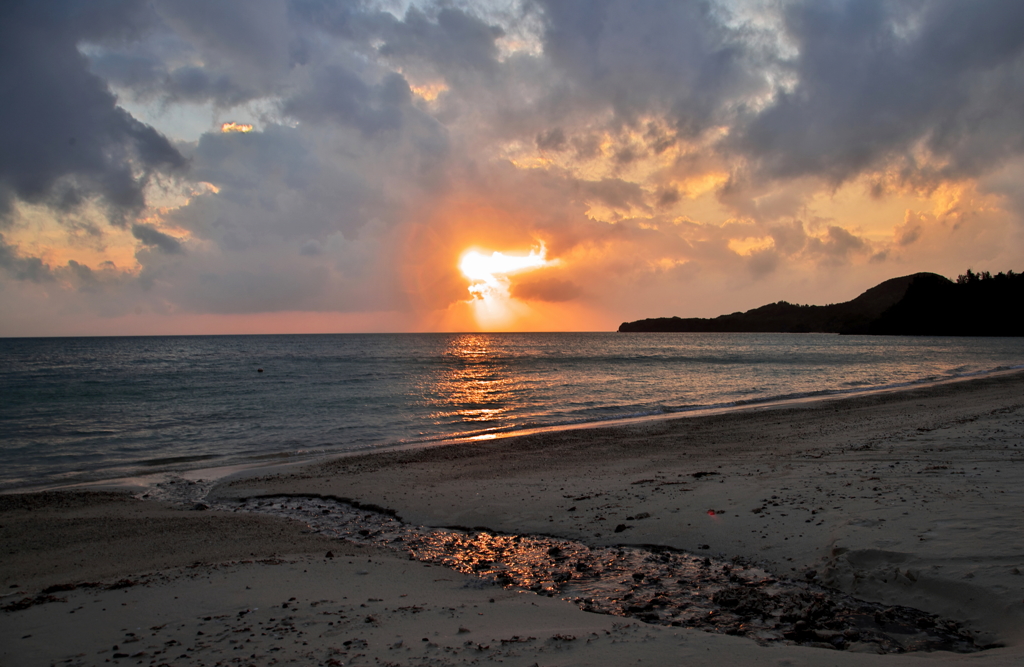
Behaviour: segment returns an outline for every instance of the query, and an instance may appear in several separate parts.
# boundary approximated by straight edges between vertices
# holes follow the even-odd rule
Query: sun
[[[465,253],[460,262],[460,269],[466,277],[472,281],[468,291],[476,298],[508,297],[509,275],[547,266],[553,263],[546,259],[546,250],[542,244],[539,249],[531,250],[528,255],[509,255],[496,251],[489,255],[473,250]]]
[[[475,250],[468,251],[463,254],[459,264],[460,271],[471,281],[468,289],[478,323],[488,328],[506,325],[517,316],[517,312],[526,306],[514,301],[510,294],[510,280],[508,276],[553,265],[558,261],[546,259],[546,247],[542,244],[525,255],[506,254],[495,250],[489,254]]]

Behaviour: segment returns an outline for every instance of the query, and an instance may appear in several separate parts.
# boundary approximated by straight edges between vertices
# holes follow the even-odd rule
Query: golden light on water
[[[517,390],[521,389],[520,382],[496,354],[493,339],[486,334],[463,334],[451,339],[444,353],[445,367],[435,377],[428,394],[437,409],[431,416],[440,423],[472,424],[483,430],[489,430],[507,425]],[[474,439],[486,439],[494,436],[488,433],[478,433]]]
[[[253,131],[253,124],[244,124],[238,123],[231,121],[233,122],[226,122],[222,124],[220,129],[222,133],[231,133],[229,132],[246,133]]]

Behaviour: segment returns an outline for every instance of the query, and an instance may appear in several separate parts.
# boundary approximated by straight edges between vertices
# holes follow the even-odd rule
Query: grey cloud
[[[198,103],[211,102],[218,108],[228,108],[279,93],[288,86],[288,78],[292,70],[309,60],[309,45],[291,29],[286,3],[279,0],[254,0],[243,2],[232,0],[180,1],[152,3],[143,39],[101,42],[101,49],[90,51],[91,69],[114,85],[126,90],[137,99],[158,99],[166,104],[178,102]]]
[[[225,54],[233,59],[252,64],[254,68],[267,69],[279,66],[281,54],[287,51],[287,34],[281,30],[287,19],[286,4],[276,0],[176,0],[172,2],[162,3],[158,10],[164,20],[189,37],[190,41],[213,53]]]
[[[778,224],[770,227],[769,231],[774,243],[775,248],[780,252],[786,255],[792,255],[797,253],[803,249],[807,242],[808,237],[801,222],[796,220],[792,220],[787,223]]]
[[[638,3],[621,0],[539,0],[545,21],[544,50],[554,65],[566,73],[574,87],[591,102],[609,105],[626,123],[652,112],[670,114],[678,130],[687,136],[694,136],[732,116],[732,103],[766,87],[763,75],[752,67],[731,33],[714,15],[709,2],[668,0]]]
[[[321,270],[291,271],[283,272],[271,267],[248,269],[234,265],[230,271],[210,271],[199,274],[195,280],[186,280],[194,288],[177,296],[197,312],[230,313],[245,313],[316,309],[319,294],[325,289],[327,282]]]
[[[644,117],[661,116],[683,140],[720,126],[730,129],[710,150],[723,152],[733,158],[733,179],[723,192],[724,202],[751,213],[740,195],[752,187],[808,177],[837,185],[874,169],[895,169],[906,182],[927,187],[941,179],[983,174],[1024,151],[1024,14],[1024,5],[1014,0],[908,2],[901,0],[800,0],[762,5],[762,11],[776,15],[783,37],[777,40],[770,26],[732,21],[729,4],[710,1],[536,0],[544,22],[544,55],[563,77],[537,109],[549,114],[546,128],[535,134],[538,147],[548,148],[547,128],[557,127],[575,144],[583,139],[569,121],[571,114],[613,109],[621,126],[633,126]],[[647,151],[663,151],[678,139],[673,134],[645,137]],[[639,147],[618,147],[617,160],[626,164],[639,155]],[[766,219],[795,212],[760,211],[756,215]],[[921,161],[920,147],[928,149],[937,159]]]
[[[764,250],[756,251],[751,253],[747,261],[749,270],[755,278],[761,278],[774,272],[780,262],[779,254],[776,249],[770,248]]]
[[[636,152],[636,150],[631,147],[625,147],[620,149],[613,154],[613,160],[620,165],[628,164],[642,156]]]
[[[907,246],[912,244],[918,240],[923,232],[923,228],[919,223],[912,226],[908,224],[900,228],[896,235],[897,244],[901,246]]]
[[[824,256],[831,262],[842,262],[848,259],[850,255],[866,249],[867,245],[865,241],[841,227],[832,225],[828,227],[826,234],[823,238],[815,237],[809,237],[807,242],[806,251],[810,253]]]
[[[681,196],[677,187],[661,187],[656,194],[656,199],[658,207],[664,207],[671,206],[680,201]]]
[[[132,226],[132,232],[133,236],[144,244],[148,246],[154,247],[167,254],[181,254],[183,251],[181,244],[178,240],[156,229],[152,226],[147,224],[136,224]]]
[[[324,239],[330,232],[341,231],[347,236],[354,235],[372,219],[393,221],[396,212],[390,200],[395,196],[382,189],[391,176],[400,178],[403,174],[396,168],[392,174],[382,173],[374,157],[359,151],[349,154],[334,152],[340,131],[329,128],[315,129],[270,126],[264,132],[203,134],[193,156],[193,171],[197,178],[215,184],[220,190],[218,194],[198,197],[188,206],[174,213],[170,220],[202,238],[236,251],[284,240],[303,239]]]
[[[258,99],[271,110],[250,134],[205,134],[189,148],[189,177],[217,186],[165,217],[198,241],[188,249],[153,226],[134,224],[149,297],[204,312],[251,312],[294,308],[388,309],[435,299],[438,308],[466,293],[448,267],[427,266],[461,239],[459,223],[440,220],[459,201],[484,201],[519,218],[508,222],[479,221],[480,235],[518,241],[536,233],[558,257],[587,244],[624,249],[606,264],[589,268],[593,279],[524,279],[511,287],[518,298],[553,301],[577,298],[580,285],[649,280],[719,265],[765,277],[789,259],[840,262],[872,251],[867,242],[838,228],[820,227],[811,238],[796,217],[824,178],[836,183],[896,162],[908,180],[981,170],[991,161],[1023,150],[1019,12],[1007,3],[894,2],[849,0],[764,2],[765,12],[784,11],[785,36],[798,51],[776,53],[761,28],[731,23],[715,0],[527,0],[525,11],[542,22],[543,53],[499,54],[501,30],[476,15],[473,3],[418,3],[401,18],[379,10],[379,3],[320,0],[284,0],[257,5],[239,2],[77,3],[63,5],[97,18],[42,31],[46,39],[14,36],[38,51],[0,43],[0,53],[27,53],[40,86],[18,79],[27,99],[19,117],[0,107],[0,142],[12,141],[19,123],[35,132],[16,174],[0,149],[0,192],[67,210],[98,196],[127,215],[140,207],[147,174],[185,168],[185,159],[153,131],[119,110],[100,76],[124,94],[165,102],[208,102],[223,108]],[[676,214],[688,213],[679,184],[711,171],[733,174],[719,200],[773,238],[775,247],[741,258],[729,250],[720,224],[669,225],[668,214],[606,226],[585,218],[586,205],[600,203],[623,215],[671,206]],[[50,267],[0,246],[0,261],[9,275],[45,280]],[[525,170],[500,159],[508,145],[547,152],[560,166]],[[591,172],[624,177],[580,181],[573,162],[611,156]],[[431,103],[413,95],[410,84],[444,83],[448,90]],[[631,180],[637,159],[666,156],[657,172]],[[948,167],[918,163],[914,148],[923,145],[947,161]],[[48,26],[38,11],[21,8],[21,25]],[[88,275],[71,265],[56,275],[86,284]],[[40,136],[43,126],[75,129],[62,137]],[[75,47],[85,42],[92,75]],[[436,239],[438,252],[423,252],[423,239]],[[0,63],[4,84],[18,72]],[[120,20],[110,8],[133,9]],[[771,93],[780,79],[793,88]],[[427,268],[416,275],[412,255]]]
[[[846,255],[864,249],[866,245],[865,241],[843,228],[838,226],[830,226],[828,230],[828,239],[826,246],[830,254],[839,255]]]
[[[322,243],[316,239],[310,239],[302,244],[300,248],[300,255],[304,256],[315,257],[324,253],[324,248]]]
[[[66,272],[72,276],[80,292],[96,292],[101,291],[102,286],[94,271],[89,267],[74,260],[69,260],[67,266]]]
[[[579,181],[578,186],[587,198],[596,200],[612,208],[625,211],[633,207],[646,209],[645,194],[640,185],[620,179],[606,178],[599,181]]]
[[[426,57],[438,67],[446,71],[473,70],[490,70],[494,68],[498,52],[495,40],[504,34],[500,28],[488,25],[479,19],[457,9],[445,8],[438,12],[434,21],[424,13],[414,7],[409,9],[403,21],[393,23],[384,35],[386,42],[379,48],[382,55],[395,58]]]
[[[787,6],[786,29],[800,53],[790,64],[797,81],[795,89],[782,94],[737,134],[733,148],[754,158],[761,178],[781,179],[816,173],[838,183],[891,160],[902,160],[908,179],[932,168],[916,161],[913,150],[920,141],[948,164],[935,175],[974,175],[1024,148],[1024,127],[1019,123],[1024,107],[1024,80],[1018,75],[1024,63],[1024,5],[1014,0],[940,1],[918,3],[857,0],[825,3],[808,0]]]
[[[204,67],[222,76],[228,74],[239,88],[273,92],[293,66],[291,45],[292,35],[286,3],[279,0],[175,0],[175,2],[157,3],[156,8],[162,20],[194,49],[201,57]]]
[[[76,48],[80,39],[120,38],[137,30],[135,2],[68,3],[59,11],[45,3],[5,3],[0,11],[0,89],[11,92],[0,106],[0,216],[7,217],[15,200],[47,205],[59,211],[70,211],[92,197],[101,198],[114,224],[124,224],[145,205],[143,190],[152,173],[181,171],[185,166],[185,160],[163,136],[119,108],[104,82],[88,71],[86,61]]]
[[[500,68],[496,40],[504,34],[501,28],[489,24],[467,11],[452,7],[423,5],[410,7],[401,19],[366,2],[325,2],[321,0],[293,0],[289,4],[289,15],[315,31],[324,31],[333,37],[346,40],[354,50],[366,54],[367,59],[383,56],[387,61],[401,65],[403,70],[443,76],[454,85],[480,83],[480,75],[495,75]],[[292,48],[307,57],[316,39],[297,40]]]
[[[283,108],[286,113],[301,120],[317,122],[334,121],[350,124],[360,129],[364,134],[371,135],[384,131],[397,129],[402,125],[403,111],[411,103],[411,92],[408,84],[400,74],[388,74],[380,84],[373,86],[366,83],[354,73],[341,67],[329,67],[318,73],[308,89],[287,101]]]
[[[393,14],[374,7],[362,0],[343,0],[335,2],[323,0],[291,0],[288,5],[288,14],[295,20],[324,31],[330,35],[360,45],[367,45],[371,40],[378,39],[383,32],[391,29],[399,20]]]
[[[584,160],[591,159],[600,154],[601,146],[601,140],[595,133],[578,137],[574,136],[570,142],[572,145],[578,158]]]
[[[995,194],[1003,198],[1009,209],[1022,219],[1024,219],[1024,188],[1019,187],[1024,180],[1024,160],[1018,159],[1007,164],[1001,169],[990,174],[983,178],[979,182],[983,192]]]
[[[560,128],[555,128],[538,134],[536,138],[536,144],[539,149],[544,150],[551,150],[558,151],[562,150],[566,147],[567,141],[564,131]]]
[[[39,283],[53,280],[53,276],[48,265],[43,263],[39,257],[23,257],[18,254],[16,248],[7,244],[0,234],[0,267],[6,271],[17,280],[29,281]]]
[[[213,101],[220,107],[232,107],[261,96],[263,91],[256,89],[247,89],[239,85],[225,74],[213,74],[202,68],[190,66],[184,66],[169,72],[166,78],[165,91],[170,99],[193,102]]]
[[[201,103],[210,101],[220,108],[230,108],[261,97],[274,91],[277,86],[269,86],[265,89],[244,85],[229,73],[214,68],[184,65],[170,69],[159,55],[148,51],[149,42],[141,42],[120,50],[103,51],[90,57],[90,70],[112,84],[126,90],[137,99],[159,98],[165,105],[176,102]]]
[[[156,86],[158,82],[166,76],[166,69],[163,62],[153,55],[109,51],[94,55],[90,60],[90,69],[105,80],[115,85],[132,89],[137,92],[145,91]]]
[[[207,133],[201,137],[193,156],[193,172],[197,179],[230,188],[225,196],[231,198],[233,188],[258,190],[271,179],[298,188],[313,179],[318,166],[316,157],[305,143],[303,135],[299,130],[277,126],[272,126],[261,132],[239,133]]]

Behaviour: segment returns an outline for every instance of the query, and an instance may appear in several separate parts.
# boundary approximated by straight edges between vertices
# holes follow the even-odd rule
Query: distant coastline
[[[933,273],[919,273],[888,280],[866,291],[851,301],[823,306],[793,304],[781,301],[744,312],[737,312],[713,318],[661,317],[621,323],[618,332],[771,333],[822,333],[888,335],[995,336],[1024,336],[1024,323],[1018,315],[1016,305],[1024,302],[1024,275],[1012,271],[992,275],[988,272],[975,273],[969,270],[954,281]]]

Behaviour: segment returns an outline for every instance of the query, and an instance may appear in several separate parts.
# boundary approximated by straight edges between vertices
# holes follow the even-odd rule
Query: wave
[[[712,411],[747,408],[812,399],[822,399],[883,392],[980,377],[1024,369],[1024,364],[1018,365],[1000,365],[990,369],[968,371],[924,376],[907,381],[781,393],[709,403],[673,406],[667,405],[635,406],[631,409],[603,406],[609,413],[601,415],[583,415],[566,419],[534,420],[473,430],[454,431],[446,433],[406,439],[399,442],[388,443],[384,446],[427,444],[457,441],[469,441],[539,430],[548,430],[585,425],[599,426],[603,423],[646,419],[659,416],[697,414]]]

